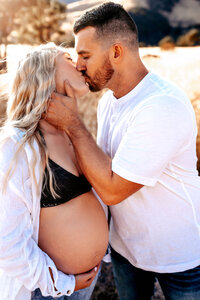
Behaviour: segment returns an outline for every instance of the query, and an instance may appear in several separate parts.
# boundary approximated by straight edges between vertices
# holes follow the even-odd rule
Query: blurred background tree
[[[24,43],[33,45],[34,44],[38,44],[50,41],[51,35],[55,32],[59,32],[62,23],[66,18],[66,5],[54,0],[34,0],[35,3],[31,6],[23,6],[18,12],[14,21],[15,27],[15,35],[18,43]]]
[[[5,58],[7,54],[8,37],[14,27],[14,23],[15,17],[18,12],[21,8],[23,6],[29,6],[36,0],[14,0],[16,1],[10,0],[0,0],[0,59]]]
[[[66,5],[63,4],[56,0],[0,0],[0,59],[4,59],[7,55],[7,47],[9,43],[24,43],[32,45],[37,44],[44,43],[51,40],[51,35],[56,32],[58,34],[64,34],[60,28],[61,24],[66,18]],[[6,68],[6,62],[3,62],[0,67],[0,69]]]

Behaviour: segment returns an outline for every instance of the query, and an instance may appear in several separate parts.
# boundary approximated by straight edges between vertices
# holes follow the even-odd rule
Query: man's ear
[[[121,62],[124,54],[124,49],[122,45],[123,44],[117,43],[115,44],[113,44],[110,50],[111,57],[110,58],[113,63],[118,64]]]

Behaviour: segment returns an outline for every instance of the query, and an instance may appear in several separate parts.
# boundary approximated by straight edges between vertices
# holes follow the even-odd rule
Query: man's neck
[[[111,81],[108,88],[112,90],[114,94],[114,95],[117,99],[123,97],[136,87],[140,82],[148,73],[148,71],[137,53],[133,55],[128,53],[126,58],[123,62],[118,68],[115,72]]]

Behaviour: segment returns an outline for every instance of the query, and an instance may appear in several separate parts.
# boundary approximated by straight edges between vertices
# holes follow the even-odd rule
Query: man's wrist
[[[72,121],[70,125],[64,125],[64,127],[63,129],[72,140],[81,138],[81,137],[83,133],[83,131],[87,131],[83,122],[79,117],[75,117],[77,118],[74,118],[73,123]]]

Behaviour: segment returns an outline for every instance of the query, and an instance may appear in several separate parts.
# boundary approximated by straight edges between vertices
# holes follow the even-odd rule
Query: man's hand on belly
[[[99,263],[96,267],[92,269],[92,270],[82,274],[75,275],[75,287],[74,291],[75,291],[89,287],[97,274],[101,263]]]

